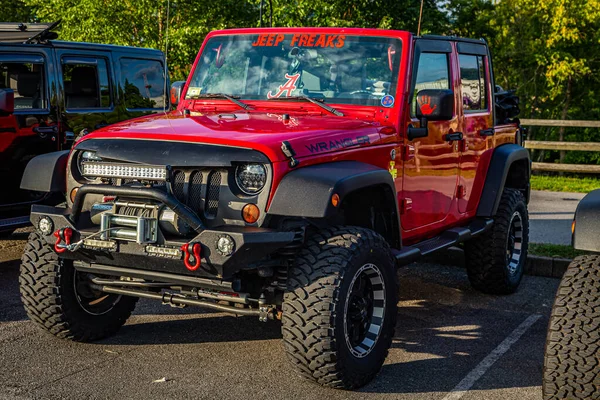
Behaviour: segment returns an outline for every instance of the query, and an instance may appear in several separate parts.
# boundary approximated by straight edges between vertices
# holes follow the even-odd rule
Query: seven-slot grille
[[[190,170],[174,169],[172,173],[172,191],[176,198],[194,210],[204,210],[205,217],[210,218],[216,217],[219,204],[220,187],[222,179],[222,175],[221,171],[217,170],[204,169],[200,170]]]

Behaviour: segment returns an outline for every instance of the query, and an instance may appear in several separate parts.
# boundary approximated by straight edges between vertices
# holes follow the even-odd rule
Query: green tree
[[[23,0],[0,0],[0,22],[30,22],[31,12],[30,8],[27,6]]]

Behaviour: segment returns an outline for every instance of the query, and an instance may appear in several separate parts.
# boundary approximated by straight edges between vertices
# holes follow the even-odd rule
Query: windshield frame
[[[200,67],[202,57],[205,52],[211,39],[221,36],[250,36],[253,42],[258,37],[265,34],[270,35],[276,34],[291,35],[295,34],[304,35],[336,34],[351,37],[377,38],[383,40],[397,40],[400,47],[399,54],[394,62],[394,67],[391,76],[391,85],[389,93],[385,97],[392,97],[392,105],[374,104],[366,104],[343,102],[337,102],[335,98],[317,98],[317,100],[324,100],[326,104],[333,105],[337,108],[349,109],[378,108],[388,111],[396,110],[401,102],[400,98],[405,91],[408,54],[413,35],[408,32],[376,29],[348,28],[344,29],[338,28],[250,28],[215,31],[209,33],[201,46],[182,92],[182,99],[178,108],[193,107],[196,102],[200,102],[206,105],[208,103],[207,99],[188,99],[188,91],[193,80],[196,72]],[[239,98],[252,106],[263,105],[268,101],[269,106],[285,104],[289,107],[295,102],[283,99],[279,101],[275,99],[250,98],[236,93],[227,93]],[[223,103],[227,101],[217,99],[210,99],[210,104],[214,102]]]

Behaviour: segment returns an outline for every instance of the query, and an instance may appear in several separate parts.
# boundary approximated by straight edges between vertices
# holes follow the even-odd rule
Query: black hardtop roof
[[[102,44],[83,42],[55,41],[51,41],[45,44],[9,43],[4,43],[0,41],[0,48],[6,48],[8,47],[17,49],[20,47],[25,47],[29,48],[36,47],[45,47],[64,48],[80,50],[102,50],[106,51],[117,50],[126,50],[127,52],[148,54],[149,53],[154,53],[153,55],[163,56],[163,52],[159,50],[150,48],[137,47],[114,45]]]
[[[421,36],[417,36],[416,39],[440,40],[444,41],[448,41],[463,42],[483,45],[487,45],[487,42],[483,38],[481,39],[466,38],[454,36],[432,35],[423,35]]]

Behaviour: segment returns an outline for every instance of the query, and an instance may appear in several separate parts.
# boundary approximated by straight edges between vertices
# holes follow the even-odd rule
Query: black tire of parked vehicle
[[[600,255],[579,256],[572,261],[564,275],[557,292],[549,324],[544,360],[543,393],[544,400],[574,399],[600,399]]]
[[[469,279],[473,287],[482,292],[492,294],[508,294],[516,291],[522,278],[528,253],[529,229],[527,205],[523,193],[515,189],[505,188],[491,229],[479,236],[470,240],[465,243],[465,260]]]
[[[371,230],[355,227],[332,227],[318,232],[310,237],[289,272],[287,288],[283,304],[282,329],[285,349],[292,364],[301,376],[328,387],[354,389],[362,386],[372,380],[382,367],[393,338],[396,320],[398,287],[395,263],[388,245],[382,237]]]
[[[75,271],[70,261],[59,258],[52,247],[36,231],[30,235],[22,257],[19,280],[21,299],[29,318],[45,330],[60,338],[84,342],[98,340],[109,336],[117,332],[134,310],[137,298],[122,296],[107,295],[102,293],[86,293],[76,288],[81,288],[81,275]]]

